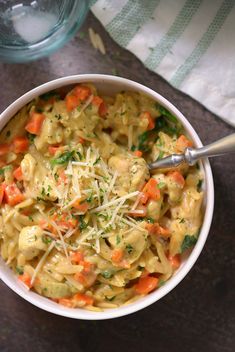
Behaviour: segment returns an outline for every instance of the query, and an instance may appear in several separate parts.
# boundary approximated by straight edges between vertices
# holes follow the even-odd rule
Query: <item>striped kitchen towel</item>
[[[98,0],[90,0],[91,9],[94,14],[101,22],[112,37],[118,44],[134,53],[148,68],[164,77],[170,84],[201,102],[210,110],[235,127],[235,0]]]

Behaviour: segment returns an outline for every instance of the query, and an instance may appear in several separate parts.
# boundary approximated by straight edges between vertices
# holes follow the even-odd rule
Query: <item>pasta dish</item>
[[[121,92],[113,96],[102,96],[93,84],[75,85],[69,92],[60,90],[47,93],[39,97],[20,110],[5,127],[0,134],[0,252],[3,259],[11,268],[25,287],[62,305],[73,308],[81,307],[96,311],[128,304],[148,294],[162,286],[181,265],[182,254],[196,244],[202,220],[203,177],[199,166],[182,165],[173,169],[157,170],[150,174],[148,163],[174,153],[182,153],[184,149],[192,144],[175,116],[147,96],[134,92]]]

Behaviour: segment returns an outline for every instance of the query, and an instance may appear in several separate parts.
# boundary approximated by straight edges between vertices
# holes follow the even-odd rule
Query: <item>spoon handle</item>
[[[195,148],[187,148],[185,151],[185,155],[184,153],[185,160],[189,165],[193,165],[200,159],[204,157],[210,157],[217,156],[229,153],[235,152],[235,133],[232,134],[221,139],[201,148],[193,149]]]

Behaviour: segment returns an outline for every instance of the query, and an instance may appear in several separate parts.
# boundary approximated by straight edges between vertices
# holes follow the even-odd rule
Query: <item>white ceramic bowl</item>
[[[204,170],[205,178],[204,190],[205,188],[204,214],[204,218],[199,237],[197,242],[190,255],[181,265],[177,272],[163,286],[150,294],[129,305],[100,312],[93,312],[81,309],[71,309],[57,304],[52,301],[24,288],[10,269],[6,265],[0,258],[0,277],[2,281],[21,297],[38,307],[50,312],[63,316],[77,319],[96,320],[108,319],[127,315],[146,307],[160,299],[172,290],[185,277],[196,261],[202,250],[208,235],[212,219],[214,204],[214,189],[211,168],[207,159],[201,164]],[[91,82],[95,84],[102,93],[110,95],[122,90],[138,91],[145,94],[166,108],[177,117],[184,127],[188,135],[193,141],[196,147],[201,147],[202,144],[197,134],[191,125],[175,106],[163,97],[154,91],[140,84],[130,80],[114,76],[94,74],[87,74],[83,75],[77,75],[61,78],[44,84],[30,91],[22,96],[9,106],[0,116],[0,130],[4,127],[9,120],[26,104],[38,96],[54,89],[71,84],[86,82]]]

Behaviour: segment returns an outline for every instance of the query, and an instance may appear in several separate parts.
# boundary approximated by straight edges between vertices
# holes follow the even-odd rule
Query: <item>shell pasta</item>
[[[0,252],[3,259],[12,269],[25,287],[70,308],[82,308],[97,311],[130,303],[154,291],[164,284],[181,265],[182,253],[191,249],[196,243],[202,221],[203,175],[198,166],[190,167],[184,164],[174,169],[164,169],[149,173],[148,163],[174,153],[181,153],[192,144],[175,116],[148,97],[135,92],[121,92],[113,96],[102,96],[93,84],[75,85],[70,91],[59,90],[47,93],[37,98],[18,112],[0,133]]]

